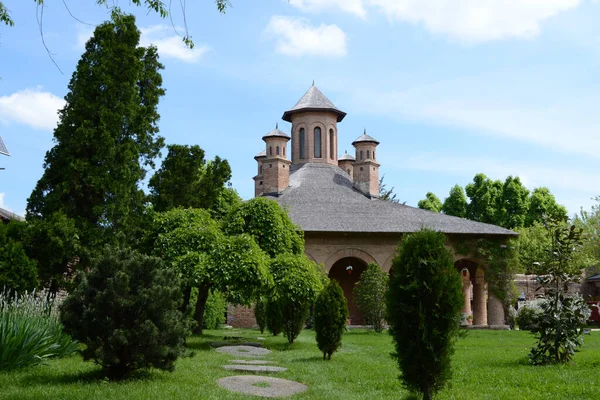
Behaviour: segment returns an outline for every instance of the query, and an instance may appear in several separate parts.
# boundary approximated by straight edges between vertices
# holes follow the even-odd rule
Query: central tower
[[[343,120],[346,114],[333,105],[331,101],[314,85],[307,91],[294,107],[283,114],[282,119],[292,123],[291,138],[291,146],[292,164],[317,163],[326,163],[338,166],[338,138],[337,123]]]

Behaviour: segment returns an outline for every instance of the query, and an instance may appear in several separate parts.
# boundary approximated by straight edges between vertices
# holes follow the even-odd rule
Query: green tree
[[[245,234],[230,236],[224,235],[216,221],[212,219],[208,211],[200,209],[175,209],[164,213],[157,213],[153,229],[147,239],[147,246],[153,254],[162,258],[179,273],[183,281],[184,295],[183,309],[189,304],[191,288],[198,288],[198,295],[194,311],[194,319],[198,322],[195,333],[202,333],[202,320],[207,299],[212,290],[226,292],[229,300],[237,304],[248,304],[273,283],[268,266],[268,258],[251,237]]]
[[[467,202],[464,190],[462,187],[457,184],[450,191],[449,196],[444,201],[441,211],[448,215],[464,218],[466,217]]]
[[[566,220],[568,215],[565,207],[561,205],[557,204],[556,200],[548,188],[544,187],[540,187],[533,190],[531,193],[529,201],[529,207],[527,211],[526,223],[525,226],[531,226],[536,223],[543,223],[545,216],[555,220]]]
[[[380,332],[384,329],[386,312],[386,294],[388,286],[389,275],[384,271],[375,263],[371,263],[361,275],[353,290],[355,301],[359,309],[366,319],[367,324],[372,325],[376,332]]]
[[[323,359],[330,360],[333,353],[340,347],[343,334],[345,330],[348,317],[348,310],[346,300],[341,288],[336,280],[331,280],[319,295],[315,303],[314,309],[315,331],[318,348],[323,352]]]
[[[595,198],[596,204],[592,206],[589,211],[582,209],[573,222],[577,226],[582,229],[582,233],[583,245],[575,258],[580,266],[587,269],[587,276],[600,272],[600,196]]]
[[[36,262],[28,257],[21,243],[13,238],[9,234],[9,225],[18,224],[24,224],[19,222],[12,222],[8,225],[0,223],[0,291],[9,291],[19,293],[36,289],[40,285],[37,276]]]
[[[500,180],[492,181],[481,173],[474,176],[473,183],[469,183],[465,188],[465,191],[470,200],[467,206],[467,218],[484,223],[499,224],[501,212],[497,209],[501,203],[503,184]]]
[[[581,270],[573,264],[573,255],[576,248],[582,245],[581,235],[583,231],[574,225],[566,226],[558,221],[547,221],[547,227],[551,242],[551,246],[547,250],[547,255],[544,260],[540,262],[545,270],[545,275],[538,277],[538,281],[545,288],[547,301],[541,305],[542,311],[536,324],[530,332],[536,334],[537,344],[530,352],[530,362],[535,365],[542,365],[554,363],[565,363],[571,360],[575,352],[583,343],[583,329],[590,313],[588,306],[580,295],[568,295],[568,282],[579,282]]]
[[[282,319],[282,330],[289,343],[293,342],[301,331],[308,316],[311,307],[322,287],[321,271],[318,266],[304,255],[287,254],[279,255],[271,260],[270,268],[274,283],[274,290],[270,299],[280,308]]]
[[[388,189],[386,184],[384,181],[385,174],[379,180],[379,198],[380,200],[389,201],[395,203],[400,203],[400,201],[397,197],[396,193],[394,193],[394,187]]]
[[[188,208],[202,208],[211,210],[216,208],[226,188],[225,184],[231,177],[231,169],[226,159],[222,160],[217,156],[214,161],[206,162],[203,149],[196,145],[191,146],[183,145],[169,145],[167,155],[160,168],[152,177],[149,182],[152,203],[156,211],[160,212],[179,207]]]
[[[74,220],[83,246],[92,246],[109,239],[117,239],[116,235],[105,235],[105,233],[122,231],[139,223],[145,197],[139,186],[146,173],[145,167],[153,167],[153,161],[163,145],[163,139],[157,135],[159,115],[157,109],[159,99],[164,93],[160,71],[162,67],[155,47],[139,47],[140,35],[133,16],[115,16],[113,20],[99,25],[90,39],[71,79],[65,107],[59,112],[60,121],[54,132],[54,147],[46,154],[43,174],[28,200],[27,217],[31,220],[47,218],[57,212],[62,212],[66,217]]]
[[[267,304],[266,299],[260,297],[256,302],[254,306],[254,312],[255,318],[261,334],[263,334],[265,329],[267,325]]]
[[[224,221],[224,230],[226,234],[231,235],[246,233],[252,236],[263,250],[271,257],[275,257],[280,254],[289,253],[300,255],[304,253],[304,243],[303,232],[292,221],[285,210],[274,200],[258,197],[245,202],[234,208]]]
[[[529,191],[522,184],[519,177],[508,176],[504,182],[500,196],[498,197],[499,203],[496,212],[496,223],[506,228],[511,229],[525,226],[527,218],[527,214],[529,209]]]
[[[387,298],[387,319],[394,342],[402,379],[404,384],[409,390],[422,393],[424,399],[428,400],[451,379],[451,358],[458,332],[460,311],[464,301],[460,276],[454,267],[452,253],[445,247],[446,237],[443,233],[427,230],[408,235],[404,238],[392,263],[393,272]]]
[[[441,201],[433,192],[428,192],[426,195],[426,199],[420,200],[418,203],[418,208],[428,210],[434,212],[441,212],[443,206]]]
[[[191,323],[177,310],[182,300],[179,281],[175,271],[165,267],[159,258],[146,256],[127,250],[106,247],[100,258],[95,260],[90,271],[82,274],[78,285],[69,295],[61,307],[61,319],[67,333],[87,346],[82,352],[85,361],[92,360],[103,367],[107,376],[113,379],[124,379],[134,371],[152,367],[170,371],[174,370],[174,362],[184,351],[184,340],[190,331]]]

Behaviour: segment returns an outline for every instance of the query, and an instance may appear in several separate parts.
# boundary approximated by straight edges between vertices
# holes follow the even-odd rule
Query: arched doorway
[[[468,322],[469,325],[487,325],[487,295],[486,286],[484,278],[484,270],[476,262],[466,259],[462,259],[455,262],[455,268],[460,272],[463,286],[464,304],[461,312],[471,318]]]
[[[359,311],[353,299],[353,290],[355,285],[364,271],[367,267],[367,263],[360,259],[355,257],[345,257],[335,262],[329,271],[329,275],[330,279],[335,279],[340,284],[347,302],[349,313],[350,324],[355,325],[364,325],[365,321],[362,315]]]

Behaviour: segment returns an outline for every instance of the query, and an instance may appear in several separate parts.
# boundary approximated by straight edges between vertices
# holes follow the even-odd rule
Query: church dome
[[[313,84],[311,87],[297,103],[292,109],[284,112],[282,119],[288,122],[292,122],[291,117],[296,113],[304,111],[324,111],[331,112],[337,115],[337,122],[341,122],[347,114],[340,110]]]

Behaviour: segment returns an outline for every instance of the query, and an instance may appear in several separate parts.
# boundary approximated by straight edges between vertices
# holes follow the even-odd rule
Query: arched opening
[[[346,257],[335,262],[329,271],[329,278],[336,280],[340,284],[347,302],[349,313],[350,324],[355,325],[364,325],[365,321],[362,315],[358,310],[353,298],[353,290],[355,285],[366,268],[368,263],[356,257]]]
[[[468,317],[467,325],[487,325],[487,292],[484,277],[484,270],[476,262],[466,259],[462,259],[455,262],[455,267],[461,276],[463,287],[464,305],[460,312]],[[465,325],[465,320],[460,322]]]

